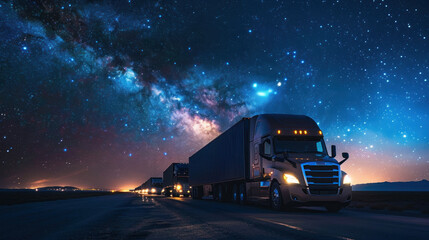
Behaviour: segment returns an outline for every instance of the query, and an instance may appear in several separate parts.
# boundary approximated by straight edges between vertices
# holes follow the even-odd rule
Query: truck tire
[[[198,191],[199,187],[194,186],[192,189],[192,195],[191,193],[192,199],[200,199],[200,196]]]
[[[239,203],[239,194],[240,194],[238,185],[236,184],[233,185],[232,201],[235,203]]]
[[[328,205],[324,207],[328,210],[326,211],[330,212],[335,213],[340,211],[342,208],[342,206],[340,205]]]
[[[241,183],[239,187],[239,204],[240,204],[244,205],[246,201],[246,187],[245,183]]]
[[[223,201],[224,196],[223,195],[223,187],[220,183],[217,188],[217,200],[219,201]]]
[[[270,189],[270,204],[271,208],[275,210],[279,210],[282,209],[283,205],[283,201],[279,183],[277,182],[273,182]]]

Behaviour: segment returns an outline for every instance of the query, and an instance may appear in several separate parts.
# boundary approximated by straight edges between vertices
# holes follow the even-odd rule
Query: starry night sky
[[[327,0],[311,1],[135,1],[131,0],[87,1],[20,0],[0,2],[0,187],[36,187],[50,185],[69,185],[88,188],[133,188],[152,176],[161,176],[164,169],[172,162],[186,162],[189,156],[241,118],[261,113],[279,113],[304,114],[314,118],[324,132],[328,146],[335,143],[339,152],[348,151],[351,157],[343,166],[355,183],[386,181],[407,181],[429,179],[429,4],[426,0],[364,1]]]

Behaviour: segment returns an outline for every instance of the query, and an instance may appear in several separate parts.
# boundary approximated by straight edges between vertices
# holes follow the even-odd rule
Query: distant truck
[[[161,195],[161,192],[163,188],[163,179],[160,177],[151,177],[144,183],[140,186],[135,189],[137,192],[145,194],[156,194]]]
[[[186,163],[173,163],[163,172],[164,186],[163,192],[165,196],[169,196],[178,197],[182,195],[185,197],[190,197],[190,190],[188,181],[189,175],[189,165]]]
[[[243,204],[247,201],[257,201],[268,202],[272,208],[279,209],[284,207],[305,206],[324,206],[329,211],[336,212],[350,203],[352,197],[350,177],[339,167],[349,158],[348,153],[342,153],[343,160],[339,162],[335,160],[336,152],[335,144],[331,146],[331,153],[329,157],[325,144],[322,132],[314,120],[307,116],[301,115],[273,114],[263,114],[248,118],[244,118],[201,149],[189,158],[189,182],[192,188],[193,199],[210,198],[221,201],[232,201]]]

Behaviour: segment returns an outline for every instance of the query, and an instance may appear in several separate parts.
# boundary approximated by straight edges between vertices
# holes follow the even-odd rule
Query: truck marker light
[[[281,134],[281,130],[277,130],[277,134]]]
[[[151,190],[151,193],[155,193],[156,191],[155,187],[154,189],[153,187]]]
[[[284,178],[287,183],[290,184],[299,184],[299,180],[294,176],[289,174],[284,174]]]
[[[307,131],[305,129],[304,132],[305,136],[307,133]]]
[[[299,134],[302,135],[302,130],[299,130]]]
[[[319,131],[319,135],[322,135],[322,131],[320,129]]]
[[[294,130],[294,134],[297,134],[299,132],[296,130]]]

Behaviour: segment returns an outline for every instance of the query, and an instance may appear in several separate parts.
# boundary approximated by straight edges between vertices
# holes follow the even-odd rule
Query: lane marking
[[[259,218],[253,217],[253,219],[270,223],[275,224],[286,227],[292,229],[296,230],[310,233],[314,234],[318,234],[317,233],[313,231],[305,230],[302,228],[292,225],[284,223],[271,220]],[[341,239],[344,240],[354,240],[354,239],[346,237],[339,236],[335,236],[335,238]]]
[[[261,221],[278,225],[289,228],[295,230],[310,233],[315,235],[319,235],[321,234],[310,230],[306,230],[300,227],[284,223],[266,219],[255,217],[249,217],[249,218]],[[335,236],[323,235],[326,237],[335,239],[348,240],[353,240],[355,239],[347,237],[339,236]],[[181,198],[169,198],[167,199],[172,200],[179,203],[193,205],[188,203],[190,202],[185,201],[186,197],[185,199]]]
[[[301,231],[305,231],[305,230],[299,227],[291,225],[284,223],[274,221],[265,219],[257,218],[254,217],[254,219],[255,219],[266,222],[275,224],[283,226],[296,230]]]

